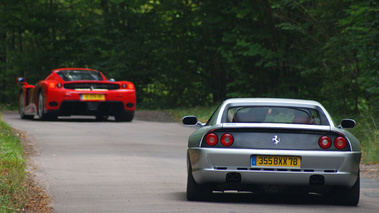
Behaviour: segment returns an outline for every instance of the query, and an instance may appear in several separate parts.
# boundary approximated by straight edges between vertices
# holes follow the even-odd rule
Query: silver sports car
[[[336,127],[331,117],[321,104],[315,101],[306,100],[259,98],[227,99],[217,108],[206,124],[200,123],[195,116],[184,116],[183,124],[200,126],[195,132],[189,136],[188,145],[188,161],[187,200],[207,200],[216,191],[250,191],[254,193],[264,193],[273,188],[280,190],[297,190],[329,196],[340,204],[349,205],[357,205],[359,201],[360,186],[359,169],[361,154],[359,141],[345,129],[355,127],[355,120],[345,119]]]

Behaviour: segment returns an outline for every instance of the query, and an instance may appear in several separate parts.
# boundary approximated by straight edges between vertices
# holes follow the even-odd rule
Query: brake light
[[[345,148],[347,144],[347,140],[343,137],[337,137],[334,141],[334,145],[337,149],[341,149]]]
[[[61,85],[63,84],[59,83],[56,84],[52,82],[48,84],[49,88],[53,89],[56,88],[60,88],[63,86]]]
[[[225,134],[223,134],[221,138],[221,143],[225,146],[231,146],[233,144],[234,140],[233,136],[231,134],[227,133]]]
[[[218,139],[217,135],[213,133],[209,133],[208,135],[207,133],[206,139],[206,143],[211,146],[213,146],[217,144],[218,140]]]
[[[130,89],[135,89],[134,84],[130,82],[127,83],[127,88]]]
[[[134,84],[130,82],[126,82],[128,83],[124,83],[121,85],[123,89],[134,89]]]
[[[324,136],[320,137],[320,138],[318,142],[320,147],[324,149],[326,149],[330,147],[332,142],[330,138],[327,136]]]

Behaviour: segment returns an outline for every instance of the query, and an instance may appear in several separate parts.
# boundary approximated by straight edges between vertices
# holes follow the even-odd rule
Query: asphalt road
[[[35,171],[43,181],[53,199],[52,206],[55,212],[189,212],[287,212],[295,213],[301,212],[379,212],[379,183],[367,178],[361,178],[361,199],[358,207],[352,207],[333,205],[323,198],[318,196],[298,197],[269,196],[261,197],[249,194],[222,194],[215,196],[216,200],[211,202],[188,202],[185,197],[186,179],[186,146],[188,136],[195,130],[191,127],[185,127],[178,123],[168,123],[141,121],[136,119],[130,123],[118,123],[112,119],[107,122],[97,122],[91,117],[81,117],[65,118],[52,122],[43,122],[36,120],[21,120],[16,112],[3,112],[3,120],[26,135],[28,142],[34,145],[37,151],[35,155],[37,166]]]

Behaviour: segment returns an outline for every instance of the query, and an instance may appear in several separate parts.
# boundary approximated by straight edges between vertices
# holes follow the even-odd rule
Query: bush
[[[377,127],[377,122],[372,114],[368,112],[364,112],[360,114],[356,120],[357,124],[355,128],[351,130],[351,134],[352,133],[357,137],[361,144],[362,154],[362,163],[378,163],[379,161],[379,131]]]
[[[184,116],[191,115],[195,115],[201,123],[202,122],[207,122],[207,121],[215,110],[216,110],[217,106],[208,107],[204,107],[198,106],[199,107],[187,108],[182,108],[166,110],[167,111],[170,113],[175,121],[181,122],[181,120]]]

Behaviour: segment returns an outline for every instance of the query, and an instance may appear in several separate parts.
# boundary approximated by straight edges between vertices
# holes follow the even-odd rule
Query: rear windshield
[[[322,119],[318,110],[314,109],[307,108],[289,107],[285,107],[253,106],[246,106],[242,107],[232,107],[228,109],[227,115],[227,119],[226,119],[228,123],[275,123],[298,124],[321,125],[326,125],[328,124],[323,124]]]
[[[101,76],[100,72],[87,70],[66,70],[64,71],[58,71],[57,74],[65,81],[72,81],[89,80],[103,80],[102,75]]]

